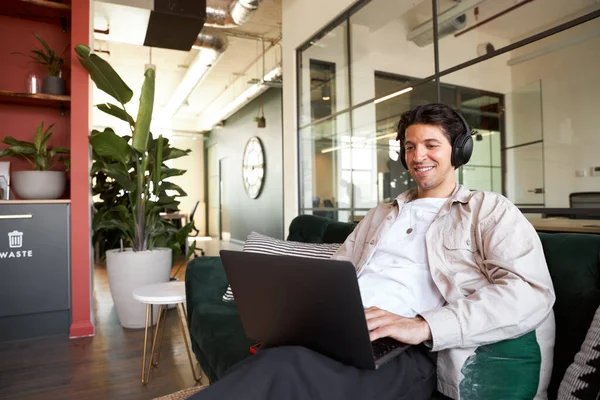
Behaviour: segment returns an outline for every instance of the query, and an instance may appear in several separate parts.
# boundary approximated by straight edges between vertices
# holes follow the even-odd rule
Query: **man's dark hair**
[[[400,140],[400,145],[403,147],[406,135],[406,129],[412,125],[419,124],[435,125],[440,127],[452,146],[455,139],[465,131],[464,124],[455,111],[445,104],[435,103],[418,106],[411,110],[404,112],[401,117],[398,127],[396,140]]]

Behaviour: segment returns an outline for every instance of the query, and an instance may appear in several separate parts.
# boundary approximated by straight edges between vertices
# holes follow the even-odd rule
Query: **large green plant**
[[[28,161],[36,171],[44,171],[51,170],[57,162],[64,162],[67,170],[69,170],[70,163],[68,158],[69,150],[65,148],[48,146],[48,142],[54,132],[54,123],[44,129],[44,124],[42,121],[36,130],[33,142],[18,140],[11,136],[4,137],[1,142],[10,147],[0,150],[0,157],[15,157],[24,159]]]
[[[181,175],[187,171],[167,167],[165,161],[188,155],[190,151],[171,147],[168,140],[160,136],[154,140],[149,130],[153,112],[155,79],[154,69],[147,69],[141,91],[139,108],[136,120],[127,113],[125,105],[131,100],[133,93],[109,63],[91,52],[88,46],[76,45],[75,50],[83,67],[87,70],[97,87],[114,98],[120,105],[108,103],[97,105],[100,110],[130,124],[131,136],[120,137],[110,127],[101,131],[93,130],[89,140],[92,148],[93,160],[91,175],[94,181],[94,194],[100,194],[101,203],[97,204],[93,220],[94,240],[98,240],[118,231],[117,239],[122,239],[136,251],[150,250],[155,247],[171,247],[175,258],[179,254],[194,223],[189,223],[180,229],[160,217],[159,213],[165,209],[178,210],[179,202],[176,197],[186,195],[182,188],[166,179],[175,176]],[[189,249],[193,254],[195,243]]]

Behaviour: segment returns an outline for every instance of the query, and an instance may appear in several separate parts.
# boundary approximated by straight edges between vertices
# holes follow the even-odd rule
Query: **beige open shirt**
[[[542,357],[540,381],[536,399],[546,398],[546,389],[550,380],[554,342],[554,321],[552,307],[556,298],[540,240],[534,228],[511,202],[499,194],[480,191],[471,192],[460,184],[435,218],[426,234],[426,244],[431,276],[447,303],[444,307],[420,313],[430,326],[433,340],[429,344],[433,351],[438,351],[438,390],[447,396],[460,399],[458,387],[462,377],[461,370],[468,357],[474,354],[477,346],[517,337],[535,329]],[[334,258],[351,261],[359,273],[372,256],[383,237],[387,233],[404,205],[416,197],[416,189],[412,189],[398,196],[392,204],[382,204],[371,210],[339,249]]]

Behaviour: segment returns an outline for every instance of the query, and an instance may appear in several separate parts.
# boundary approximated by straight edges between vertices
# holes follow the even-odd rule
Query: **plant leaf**
[[[38,151],[45,151],[47,144],[48,141],[54,132],[54,124],[51,124],[46,130],[44,134],[39,148]]]
[[[7,152],[6,156],[18,157],[27,158],[26,156],[33,155],[36,153],[35,149],[31,146],[25,147],[17,145],[18,146],[13,146],[4,150],[2,150]]]
[[[54,150],[56,153],[57,154],[70,154],[70,150],[66,148],[60,147],[55,147]]]
[[[126,165],[130,160],[130,147],[126,140],[119,136],[110,128],[105,128],[104,132],[100,132],[95,129],[90,136],[89,140],[93,150],[97,155],[118,161],[124,165]]]
[[[96,105],[97,108],[104,112],[108,114],[116,117],[128,123],[132,126],[134,126],[135,122],[132,116],[128,114],[125,110],[118,106],[110,103],[106,103],[104,104],[100,104]]]
[[[132,147],[142,153],[147,151],[148,145],[148,141],[150,130],[150,125],[152,117],[154,101],[155,83],[155,73],[153,69],[149,68],[145,70],[145,78],[140,97],[140,104],[134,130],[133,137]]]
[[[2,138],[2,142],[11,146],[17,146],[21,147],[30,148],[35,151],[35,146],[31,143],[29,142],[18,140],[11,136],[8,136],[3,139]]]
[[[187,170],[162,167],[161,170],[161,176],[163,180],[174,176],[179,176],[183,175],[186,171]]]
[[[44,122],[43,124],[43,120],[37,128],[36,127],[36,132],[34,138],[34,146],[37,151],[41,150],[40,149],[42,138],[42,133]]]
[[[187,155],[192,151],[188,149],[187,150],[183,150],[176,148],[169,147],[164,150],[163,159],[163,161],[179,158]]]
[[[124,168],[122,164],[115,163],[113,164],[105,164],[102,169],[102,170],[107,176],[112,178],[125,190],[130,192],[136,189],[136,185],[135,181],[131,177],[127,170]]]
[[[53,51],[48,45],[45,41],[45,40],[41,38],[38,34],[34,33],[32,34],[35,36],[45,49],[47,51],[48,55],[53,55],[54,52]]]
[[[99,89],[110,95],[122,104],[127,104],[131,99],[133,95],[133,91],[129,88],[109,63],[96,55],[91,53],[89,47],[84,45],[76,45],[75,51],[79,57],[79,60],[82,65],[89,73],[91,78]]]
[[[160,183],[162,179],[161,176],[162,154],[163,152],[163,144],[164,138],[160,134],[156,144],[155,153],[155,161],[153,175],[153,181],[154,189],[155,193],[158,193]]]
[[[168,181],[165,181],[161,183],[161,189],[164,190],[173,190],[178,192],[179,196],[187,196],[187,194],[180,186]]]

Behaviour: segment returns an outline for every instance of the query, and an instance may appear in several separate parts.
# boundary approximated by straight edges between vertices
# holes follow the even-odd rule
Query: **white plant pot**
[[[16,171],[12,173],[11,187],[22,199],[56,199],[61,197],[65,189],[66,179],[65,172],[59,171]]]
[[[123,327],[134,329],[145,327],[146,305],[133,298],[133,290],[147,285],[169,281],[172,264],[172,250],[167,248],[156,248],[152,250],[135,252],[129,247],[122,252],[118,249],[106,251],[106,257],[107,269],[110,289],[119,321]],[[154,325],[157,320],[158,308],[155,307],[152,324]]]

